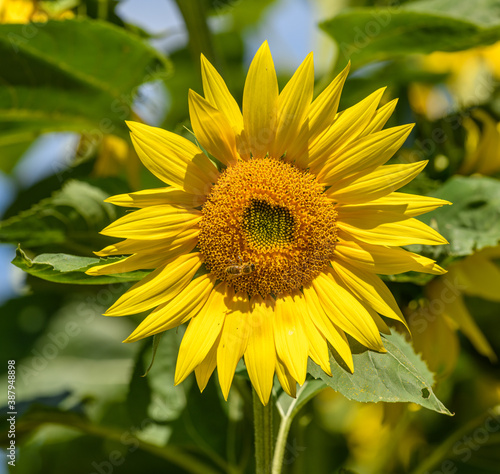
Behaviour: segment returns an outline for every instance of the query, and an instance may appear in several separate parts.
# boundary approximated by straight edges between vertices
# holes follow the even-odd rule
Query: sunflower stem
[[[263,405],[254,389],[252,387],[253,397],[254,431],[255,439],[256,474],[268,474],[273,458],[273,417],[274,401],[271,395],[269,402],[266,406]]]

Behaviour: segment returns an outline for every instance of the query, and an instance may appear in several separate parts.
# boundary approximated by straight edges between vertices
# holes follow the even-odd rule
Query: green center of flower
[[[246,233],[248,239],[257,248],[282,248],[293,241],[294,235],[295,221],[289,209],[276,205],[272,205],[265,201],[255,199],[250,201],[250,205],[244,210],[242,227]]]

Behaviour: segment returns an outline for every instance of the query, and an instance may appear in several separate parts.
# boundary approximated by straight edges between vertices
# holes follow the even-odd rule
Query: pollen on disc
[[[222,281],[230,281],[236,292],[245,291],[251,296],[258,293],[262,296],[286,293],[309,283],[328,265],[333,255],[337,238],[337,212],[334,204],[324,193],[324,189],[311,174],[283,161],[267,157],[239,163],[226,169],[214,186],[203,208],[203,217],[200,224],[199,247],[205,258],[205,265]],[[253,264],[253,271],[235,276],[227,274],[228,266]]]

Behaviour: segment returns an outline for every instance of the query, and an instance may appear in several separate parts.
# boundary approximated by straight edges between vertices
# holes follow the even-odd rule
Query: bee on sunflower
[[[101,256],[130,255],[117,262],[91,268],[87,274],[101,275],[153,268],[150,274],[131,288],[105,313],[113,317],[153,310],[125,341],[131,342],[189,323],[180,346],[174,383],[179,384],[194,370],[200,390],[204,389],[216,366],[223,395],[227,398],[238,362],[243,358],[253,387],[264,405],[268,403],[276,373],[285,392],[294,397],[297,384],[305,381],[309,357],[331,375],[328,343],[335,349],[351,371],[355,368],[346,333],[371,350],[385,352],[381,334],[390,331],[380,315],[405,323],[395,299],[377,274],[394,274],[413,270],[440,275],[445,271],[432,260],[398,247],[413,244],[443,245],[447,240],[414,217],[448,203],[439,199],[395,192],[421,172],[427,162],[385,165],[406,140],[413,125],[382,129],[396,106],[396,99],[379,107],[384,89],[377,90],[359,103],[338,113],[339,98],[350,67],[346,67],[318,97],[313,100],[314,75],[312,53],[307,57],[280,93],[270,51],[266,41],[259,49],[250,66],[244,87],[242,111],[215,68],[202,56],[203,97],[191,90],[189,94],[189,113],[198,145],[169,131],[129,121],[133,145],[145,166],[169,186],[110,197],[107,202],[137,209],[103,229],[102,234],[125,239],[96,253]],[[248,271],[226,271],[234,265],[247,266]]]

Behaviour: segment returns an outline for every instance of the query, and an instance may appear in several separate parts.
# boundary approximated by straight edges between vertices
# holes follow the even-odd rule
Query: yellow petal
[[[277,356],[276,361],[276,373],[281,386],[283,389],[290,397],[295,398],[296,396],[296,387],[297,383],[295,379],[292,377],[285,364]]]
[[[103,275],[107,275],[121,273],[125,273],[140,270],[153,269],[164,264],[171,258],[168,254],[163,253],[161,254],[136,254],[113,263],[91,267],[85,273],[92,276]]]
[[[335,257],[366,271],[378,274],[385,274],[390,275],[412,271],[436,274],[442,274],[446,271],[434,262],[436,261],[402,249],[398,247],[386,247],[379,245],[374,245],[361,242],[347,241],[341,241],[336,243],[335,252]]]
[[[216,367],[217,361],[217,349],[219,344],[220,338],[220,334],[218,338],[214,343],[212,347],[209,351],[207,355],[199,365],[195,369],[195,375],[196,379],[200,392],[203,392],[212,374]]]
[[[170,262],[154,271],[133,286],[126,292],[106,311],[105,315],[110,316],[119,316],[139,313],[168,302],[186,288],[203,262],[203,258],[199,252],[195,252],[172,259]]]
[[[309,315],[306,304],[304,295],[301,294],[300,298],[297,300],[300,302],[299,306],[300,310],[297,314],[301,321],[306,337],[309,342],[309,355],[314,362],[321,367],[323,371],[329,375],[332,375],[330,365],[328,348],[325,336],[320,332],[313,322],[313,320]]]
[[[242,133],[243,127],[243,118],[241,112],[237,103],[229,91],[224,81],[220,75],[207,59],[202,54],[201,59],[203,87],[205,96],[209,103],[225,115],[231,125],[235,135],[238,136]]]
[[[191,208],[195,208],[201,206],[205,200],[205,196],[187,193],[175,187],[167,187],[155,189],[143,190],[131,193],[116,195],[108,198],[104,201],[118,206],[143,208],[145,207],[166,204],[176,205]]]
[[[338,326],[368,348],[381,352],[386,352],[383,346],[377,326],[367,311],[359,301],[335,279],[322,273],[317,278],[313,280],[313,286],[319,298],[322,307],[330,319]]]
[[[169,239],[165,240],[161,239],[156,241],[148,241],[146,246],[143,240],[127,239],[117,243],[109,245],[100,251],[94,253],[98,256],[103,256],[122,255],[140,253],[157,255],[160,253],[165,253],[167,257],[171,258],[168,254],[171,250],[190,242],[196,243],[199,232],[199,229],[195,227],[184,231]]]
[[[313,96],[314,80],[313,57],[313,53],[310,53],[299,67],[280,94],[278,100],[278,109],[276,135],[275,139],[270,148],[271,156],[278,158],[287,152],[297,135],[303,123]]]
[[[131,131],[131,139],[142,162],[153,174],[166,183],[177,187],[189,193],[207,195],[212,183],[216,181],[219,174],[216,168],[213,164],[199,148],[188,140],[178,135],[162,129],[135,122],[126,122]]]
[[[357,139],[362,131],[371,121],[385,89],[385,87],[376,91],[355,105],[339,113],[336,117],[333,123],[326,133],[322,135],[321,139],[314,143],[311,147],[309,153],[309,162],[311,170],[316,173],[322,169],[328,162],[331,156],[337,151],[345,147],[353,141]]]
[[[300,296],[296,294],[292,295],[279,296],[276,301],[276,307],[274,323],[276,350],[278,356],[285,365],[293,378],[301,385],[304,383],[307,371],[307,363],[309,348],[308,340],[305,335],[301,320],[297,315]]]
[[[350,62],[344,69],[312,103],[309,108],[306,120],[302,126],[298,135],[291,146],[287,150],[287,160],[293,162],[299,167],[309,168],[309,159],[308,148],[326,133],[334,121],[336,116],[342,90],[350,68]]]
[[[245,135],[253,157],[259,158],[265,156],[275,138],[277,119],[278,93],[278,85],[274,65],[267,41],[262,44],[257,52],[250,66],[244,87],[243,100],[243,115]]]
[[[365,136],[380,131],[384,126],[392,114],[398,102],[398,99],[394,99],[381,107],[376,111],[371,121],[367,127],[363,131],[360,135],[360,137]]]
[[[352,177],[334,184],[325,193],[332,199],[338,202],[351,204],[364,203],[384,196],[398,189],[414,179],[423,169],[429,161],[422,161],[417,163],[407,164],[401,164],[380,166],[373,171],[369,173],[362,172]]]
[[[384,223],[380,223],[380,217],[372,217],[366,214],[355,217],[346,217],[336,223],[341,231],[338,235],[345,240],[352,240],[353,237],[367,243],[378,245],[395,246],[400,246],[416,244],[431,245],[439,245],[449,243],[441,235],[430,227],[418,220],[414,218]],[[397,214],[394,219],[400,218]],[[391,213],[383,213],[387,215]]]
[[[215,276],[210,274],[206,274],[195,279],[171,301],[160,306],[150,313],[124,342],[132,342],[167,330],[181,325],[199,312],[203,308],[212,292],[215,280]]]
[[[214,157],[225,165],[228,166],[237,162],[238,156],[235,137],[233,130],[228,120],[225,115],[212,106],[208,101],[192,90],[189,90],[189,111],[191,122],[196,138],[204,149]]]
[[[217,339],[223,327],[227,311],[225,300],[227,292],[227,285],[223,283],[213,290],[207,303],[199,314],[192,318],[183,337],[179,350],[175,373],[174,382],[176,386],[183,381],[205,358]]]
[[[247,348],[244,355],[244,359],[251,382],[263,405],[267,405],[272,390],[276,361],[276,352],[274,338],[273,322],[274,316],[274,300],[268,296],[265,300],[258,296],[254,296],[251,301],[250,306],[252,310],[250,317],[250,333]]]
[[[336,278],[337,283],[341,281],[346,290],[353,294],[360,300],[365,302],[372,308],[380,314],[399,321],[406,325],[404,318],[393,296],[387,287],[377,275],[360,269],[353,266],[344,261],[333,261],[331,271],[341,279]]]
[[[217,361],[219,382],[224,397],[226,401],[238,362],[242,358],[247,346],[250,329],[249,319],[250,317],[250,306],[247,294],[239,293],[233,296],[231,290],[225,301],[227,312],[223,326],[220,342],[217,351]]]
[[[364,203],[344,205],[340,207],[344,216],[348,213],[354,215],[359,212],[371,212],[388,211],[394,213],[401,213],[408,217],[412,217],[426,213],[444,205],[452,205],[449,201],[427,196],[423,196],[404,193],[395,192],[374,200]]]
[[[334,185],[338,180],[346,178],[365,169],[369,172],[388,161],[402,145],[410,133],[414,125],[410,124],[391,128],[374,133],[355,141],[351,146],[344,148],[338,152],[331,155],[323,167],[318,173],[318,180],[328,185]]]
[[[326,338],[344,361],[352,373],[354,370],[352,355],[347,339],[343,331],[336,326],[326,314],[322,306],[317,293],[313,286],[308,286],[303,288],[303,291],[306,301],[308,313],[315,325]]]
[[[170,239],[184,231],[196,225],[201,219],[201,211],[191,210],[170,205],[160,205],[137,210],[126,215],[118,219],[100,232],[104,235],[123,238],[147,240]]]
[[[130,272],[131,271],[157,268],[172,259],[191,252],[198,242],[197,238],[199,231],[197,228],[196,231],[190,234],[184,233],[179,234],[180,238],[176,241],[176,237],[169,239],[164,242],[154,242],[154,245],[148,245],[145,251],[141,251],[144,249],[144,241],[127,240],[108,247],[99,252],[94,252],[98,255],[119,255],[130,252],[124,252],[123,250],[133,247],[137,253],[129,257],[116,262],[90,268],[86,273],[90,275],[105,275]],[[139,242],[140,246],[136,243]]]

